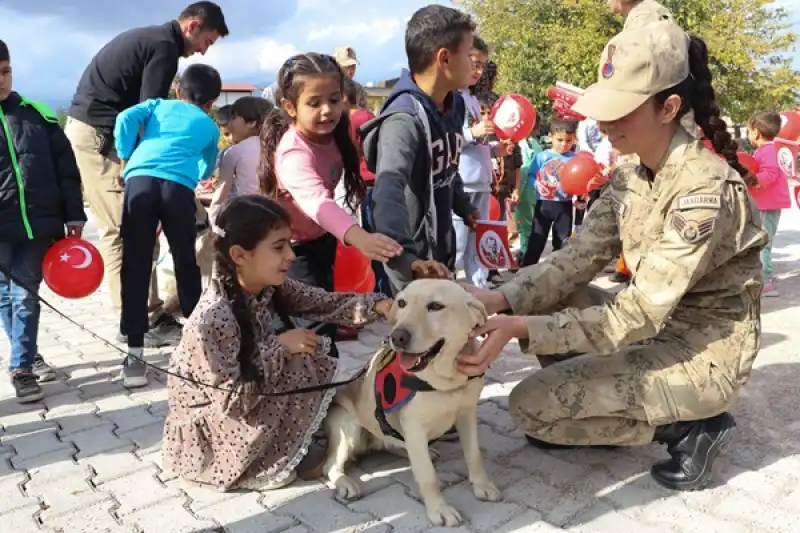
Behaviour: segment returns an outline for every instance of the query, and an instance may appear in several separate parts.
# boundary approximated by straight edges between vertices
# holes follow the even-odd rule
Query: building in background
[[[377,114],[381,107],[392,91],[399,78],[394,78],[382,81],[375,83],[368,83],[363,86],[366,91],[370,110]]]
[[[252,96],[257,91],[257,87],[255,85],[247,84],[223,84],[221,93],[215,104],[216,107],[233,104],[238,99],[245,96]]]

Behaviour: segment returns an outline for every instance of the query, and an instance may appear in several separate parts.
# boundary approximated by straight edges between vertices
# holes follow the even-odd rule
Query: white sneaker
[[[769,278],[766,282],[762,289],[762,297],[779,297],[780,295],[775,278]]]
[[[295,482],[297,478],[297,473],[293,470],[286,478],[279,482],[267,482],[262,478],[252,478],[244,480],[236,485],[236,489],[242,489],[260,491],[269,491],[284,488]]]
[[[121,374],[123,381],[123,386],[127,388],[136,388],[143,387],[148,385],[147,372],[147,365],[142,361],[129,356],[125,358]]]

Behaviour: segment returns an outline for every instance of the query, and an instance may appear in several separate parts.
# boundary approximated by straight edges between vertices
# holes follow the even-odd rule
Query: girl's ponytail
[[[345,202],[350,209],[354,211],[359,207],[366,197],[366,185],[360,173],[360,160],[357,149],[350,134],[350,123],[348,114],[344,112],[333,132],[333,137],[342,158],[344,172]]]
[[[291,119],[281,108],[275,108],[268,113],[263,122],[260,133],[260,143],[261,147],[258,174],[262,193],[269,198],[276,199],[278,195],[278,180],[275,165],[275,155],[281,139],[291,125]]]

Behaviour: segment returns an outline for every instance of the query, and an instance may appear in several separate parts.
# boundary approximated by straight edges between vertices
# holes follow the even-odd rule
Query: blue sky
[[[362,82],[377,81],[394,76],[404,65],[403,36],[405,21],[417,8],[433,2],[422,0],[220,0],[232,34],[213,47],[205,57],[196,56],[189,61],[209,63],[219,69],[225,82],[247,82],[261,86],[273,81],[276,70],[286,58],[299,51],[314,51],[331,53],[337,45],[350,45],[357,51],[361,64],[355,78]],[[14,87],[32,98],[42,99],[54,106],[62,106],[68,103],[83,70],[95,52],[114,35],[132,27],[162,23],[174,18],[190,0],[137,0],[111,3],[101,0],[2,0],[0,18],[3,22],[2,38],[10,47],[15,74]],[[791,11],[795,31],[800,32],[800,0],[778,0]],[[795,63],[800,69],[800,58],[795,54]],[[449,0],[441,0],[437,3],[449,4]]]

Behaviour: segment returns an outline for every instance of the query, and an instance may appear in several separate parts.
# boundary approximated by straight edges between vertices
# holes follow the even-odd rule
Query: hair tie
[[[212,232],[217,236],[220,238],[225,238],[226,236],[226,232],[223,228],[216,226],[218,225],[213,225],[212,228]]]

